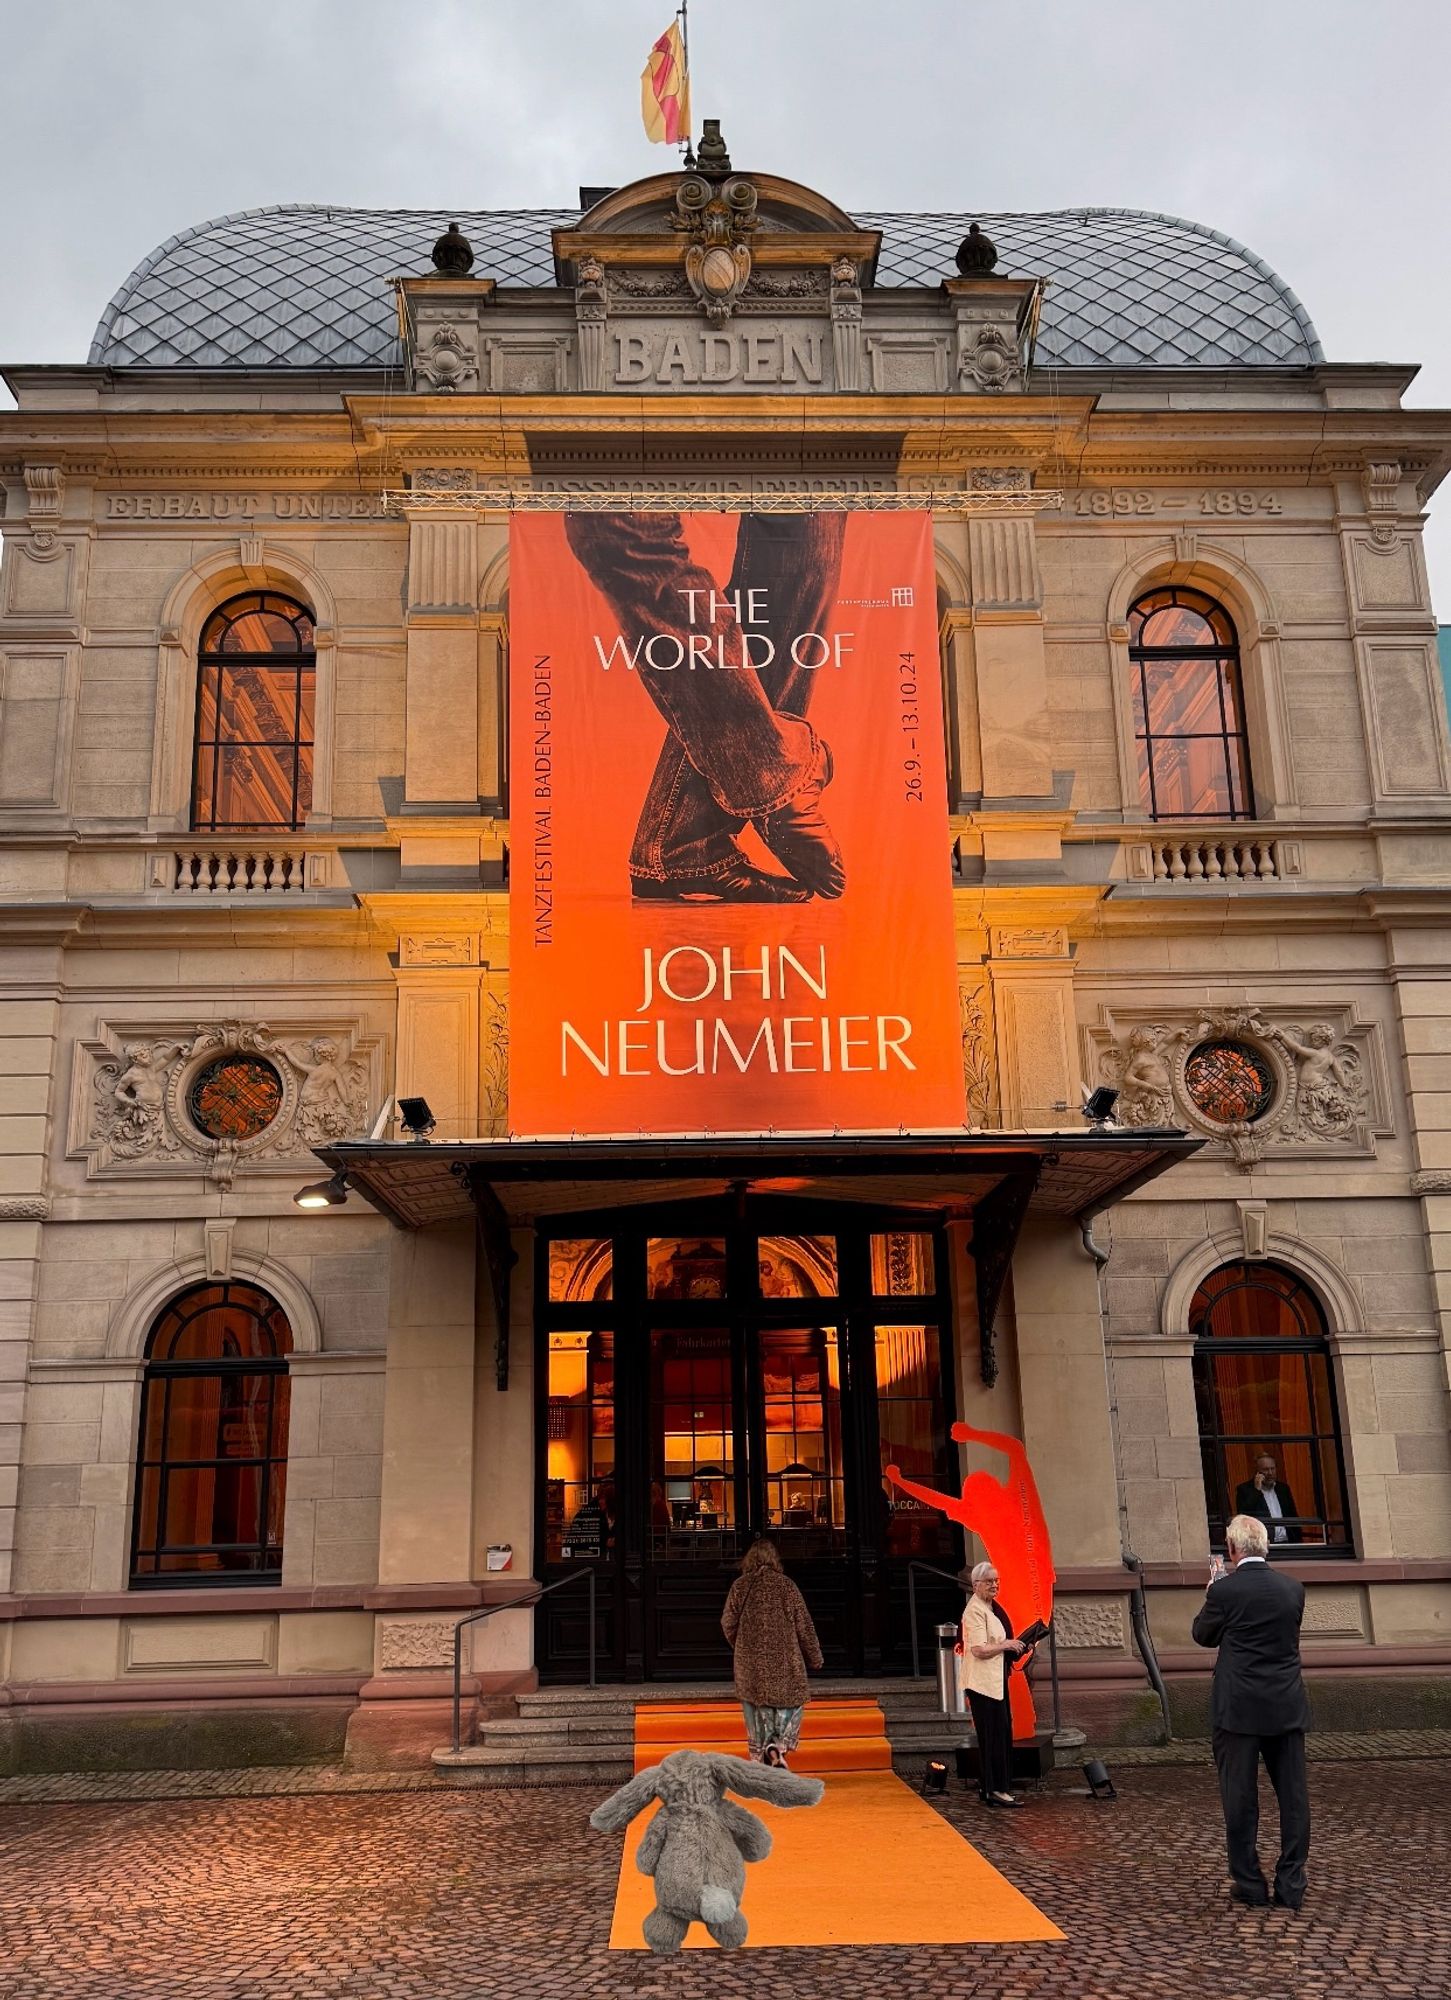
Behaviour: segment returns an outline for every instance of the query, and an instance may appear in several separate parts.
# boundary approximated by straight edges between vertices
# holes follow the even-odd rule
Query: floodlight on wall
[[[1100,1801],[1117,1799],[1116,1790],[1106,1766],[1102,1760],[1093,1759],[1083,1765],[1082,1772],[1089,1785],[1091,1798]]]
[[[327,1180],[306,1185],[295,1193],[293,1199],[295,1205],[304,1210],[319,1210],[330,1207],[344,1205],[347,1200],[347,1181],[342,1171],[337,1171]]]
[[[1116,1088],[1104,1084],[1084,1096],[1083,1115],[1097,1128],[1101,1129],[1111,1122],[1111,1115],[1120,1093]]]
[[[435,1129],[436,1121],[427,1100],[421,1097],[404,1097],[397,1100],[399,1113],[403,1129],[412,1143],[423,1143]]]

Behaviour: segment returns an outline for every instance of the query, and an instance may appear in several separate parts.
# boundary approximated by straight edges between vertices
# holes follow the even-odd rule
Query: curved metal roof
[[[552,228],[577,222],[579,210],[469,211],[377,210],[291,205],[247,211],[209,221],[170,238],[139,265],[107,306],[90,350],[91,364],[141,367],[386,368],[398,361],[395,309],[390,278],[428,270],[432,243],[453,218],[473,243],[477,272],[510,287],[553,287]],[[1134,210],[1091,208],[1028,214],[862,214],[859,224],[882,232],[877,288],[932,286],[954,272],[954,252],[970,221],[979,220],[998,247],[1000,272],[1049,278],[1036,353],[1040,367],[1245,367],[1306,365],[1325,358],[1312,324],[1296,296],[1265,263],[1227,235],[1172,217]]]

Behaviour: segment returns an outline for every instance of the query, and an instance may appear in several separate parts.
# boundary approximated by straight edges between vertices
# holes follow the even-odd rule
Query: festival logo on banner
[[[518,514],[511,525],[511,884],[510,1129],[533,1135],[928,1128],[964,1120],[930,517],[839,513],[772,515]]]

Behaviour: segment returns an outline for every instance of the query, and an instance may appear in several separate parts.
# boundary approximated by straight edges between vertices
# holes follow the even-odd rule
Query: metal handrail
[[[912,1670],[914,1680],[920,1677],[915,1572],[920,1570],[961,1586],[961,1575],[912,1558],[907,1564]],[[1055,1736],[1062,1731],[1061,1704],[1056,1645],[1056,1620],[1049,1620],[1048,1637],[1054,1728]]]
[[[961,1576],[955,1572],[949,1572],[917,1559],[910,1559],[907,1565],[908,1580],[912,1675],[914,1679],[920,1677],[919,1652],[917,1626],[915,1571],[921,1570],[961,1587]]]
[[[596,1576],[591,1568],[573,1574],[525,1595],[485,1606],[457,1621],[454,1628],[452,1714],[452,1750],[456,1753],[461,1750],[462,1652],[462,1634],[465,1627],[504,1610],[531,1607],[553,1592],[584,1581],[587,1585],[589,1601],[589,1687],[596,1687]]]

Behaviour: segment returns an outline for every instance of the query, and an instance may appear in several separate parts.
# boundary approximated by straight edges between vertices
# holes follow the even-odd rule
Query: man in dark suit
[[[1295,1911],[1303,1901],[1310,1826],[1304,1738],[1310,1719],[1299,1654],[1299,1635],[1304,1605],[1304,1586],[1267,1565],[1268,1533],[1262,1520],[1238,1514],[1227,1528],[1229,1572],[1212,1579],[1191,1630],[1196,1644],[1219,1649],[1213,1677],[1210,1719],[1226,1829],[1232,1898],[1250,1906],[1266,1906],[1271,1900],[1258,1858],[1258,1763],[1262,1756],[1279,1803],[1281,1838],[1272,1901]]]
[[[1251,1516],[1265,1522],[1271,1541],[1280,1544],[1288,1542],[1299,1543],[1303,1540],[1302,1528],[1292,1519],[1299,1512],[1289,1488],[1278,1480],[1276,1461],[1272,1454],[1263,1453],[1257,1456],[1253,1478],[1239,1483],[1235,1497],[1235,1513]]]

